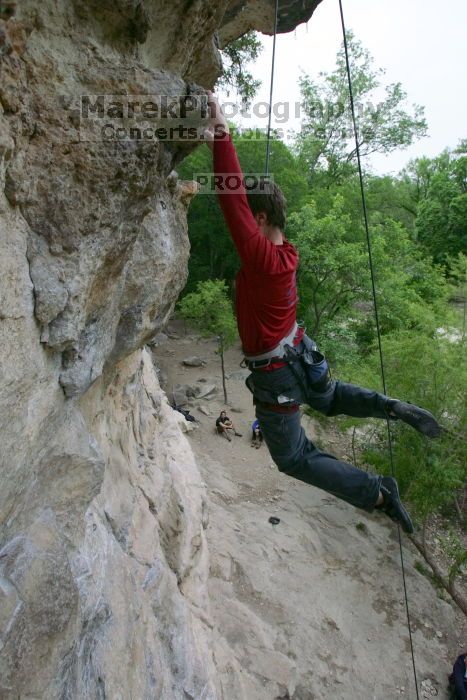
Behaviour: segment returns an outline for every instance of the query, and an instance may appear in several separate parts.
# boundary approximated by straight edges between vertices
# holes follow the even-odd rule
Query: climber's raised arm
[[[243,179],[243,174],[222,108],[213,94],[209,92],[209,103],[211,116],[206,138],[213,152],[213,168],[219,201],[224,217],[235,245],[244,265],[251,269],[262,271],[272,274],[283,270],[282,261],[278,259],[276,247],[267,237],[262,234],[257,219],[252,212],[249,205]]]
[[[204,138],[211,151],[213,151],[214,145],[214,140],[227,139],[229,138],[229,126],[226,118],[216,96],[211,91],[207,91],[209,112],[209,122],[204,134]]]

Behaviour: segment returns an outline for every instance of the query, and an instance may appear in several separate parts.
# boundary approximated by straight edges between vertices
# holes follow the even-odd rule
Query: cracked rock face
[[[68,82],[70,66],[53,59],[50,65],[34,65],[28,75],[23,52],[19,59],[19,82],[27,83],[28,92],[20,97],[18,108],[21,118],[14,136],[17,146],[6,167],[5,191],[9,204],[19,211],[28,229],[27,256],[34,293],[35,315],[41,327],[41,343],[62,355],[63,369],[59,380],[67,396],[81,394],[99,376],[109,356],[117,358],[143,345],[163,324],[185,282],[188,251],[185,214],[189,198],[183,196],[183,185],[169,180],[175,157],[165,146],[156,143],[80,141],[79,124],[74,125],[72,113],[61,107],[56,85]],[[182,80],[158,71],[147,73],[136,67],[130,70],[104,60],[94,65],[94,72],[86,76],[88,92],[107,94],[122,90],[145,94],[184,94],[187,86]]]
[[[175,178],[174,166],[194,146],[179,140],[102,138],[98,96],[113,102],[155,95],[183,103],[212,85],[221,69],[218,48],[253,27],[268,32],[274,4],[271,0],[170,2],[161,0],[6,0],[0,4],[0,427],[0,697],[5,698],[157,698],[217,697],[206,583],[208,558],[202,526],[206,520],[204,493],[199,473],[180,427],[183,418],[169,409],[144,346],[163,328],[186,281],[189,248],[185,213],[196,188]],[[279,30],[308,18],[316,2],[280,0]],[[89,96],[88,112],[83,111],[82,96]],[[194,114],[191,124],[199,127],[202,117]]]
[[[27,228],[27,256],[42,344],[63,356],[60,382],[67,396],[80,395],[99,376],[110,357],[112,361],[143,345],[163,326],[185,281],[188,252],[185,214],[189,199],[182,184],[173,183],[170,172],[189,146],[178,140],[103,140],[101,127],[108,115],[107,104],[115,104],[120,96],[162,96],[169,101],[202,92],[189,81],[196,80],[208,85],[220,70],[212,39],[218,25],[223,43],[256,25],[266,32],[273,5],[269,0],[226,3],[194,2],[186,9],[176,4],[127,0],[97,2],[67,0],[56,13],[52,4],[25,0],[11,19],[3,22],[0,40],[2,55],[1,121],[5,195],[10,206],[20,214]],[[303,4],[283,0],[279,9],[280,27],[295,19],[298,11],[308,17],[317,1]],[[106,100],[101,116],[98,110],[99,99]],[[86,96],[88,108],[83,110],[82,94]]]
[[[0,697],[75,698],[174,698],[199,697],[204,688],[205,697],[216,697],[215,671],[210,646],[210,625],[206,583],[208,568],[205,535],[207,516],[204,488],[191,450],[179,427],[184,417],[171,409],[160,389],[148,351],[137,351],[117,365],[117,372],[108,387],[99,379],[79,403],[81,422],[70,435],[61,435],[36,468],[34,494],[27,494],[33,511],[21,517],[20,533],[11,537],[0,551]],[[19,529],[13,513],[3,532]],[[80,438],[90,444],[88,459],[84,458],[84,445],[77,444]]]

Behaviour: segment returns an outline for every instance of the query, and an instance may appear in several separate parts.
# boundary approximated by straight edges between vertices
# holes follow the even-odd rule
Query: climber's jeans
[[[287,366],[271,371],[254,370],[246,382],[253,391],[257,417],[271,455],[279,470],[295,478],[322,489],[355,506],[371,512],[379,496],[381,476],[370,474],[317,449],[307,437],[301,425],[301,411],[283,413],[270,410],[263,403],[277,403],[277,397],[281,397],[278,402],[290,405],[304,403],[328,416],[343,414],[358,417],[375,417],[387,419],[387,397],[377,392],[328,378],[317,392],[310,386],[307,374],[300,363],[294,363],[294,372]],[[291,401],[285,402],[286,397]]]

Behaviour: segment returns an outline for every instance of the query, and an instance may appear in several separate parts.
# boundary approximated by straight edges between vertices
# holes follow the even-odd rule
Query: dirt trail
[[[241,355],[238,347],[228,351],[226,359],[229,406],[223,404],[219,356],[215,352],[215,342],[186,334],[183,325],[171,322],[169,336],[153,349],[169,399],[173,384],[216,384],[219,389],[212,400],[192,399],[190,410],[200,424],[188,434],[210,496],[210,520],[208,534],[211,562],[210,595],[217,640],[215,653],[225,700],[335,700],[389,700],[416,697],[410,652],[396,527],[388,520],[359,511],[325,493],[278,473],[264,444],[258,451],[249,445],[254,413],[250,395],[244,384],[245,371],[240,368]],[[448,601],[440,598],[428,579],[413,567],[421,558],[405,536],[403,547],[420,697],[447,698],[447,676],[457,655],[466,647],[466,626],[463,614]],[[325,432],[319,422],[305,417],[306,432],[322,449],[349,459],[350,441],[333,430]],[[214,420],[224,407],[244,437],[234,437],[230,443],[214,431]],[[181,360],[194,354],[207,362],[203,367],[184,367]],[[275,527],[268,522],[271,515],[281,518]],[[210,410],[210,417],[199,411],[200,404]]]

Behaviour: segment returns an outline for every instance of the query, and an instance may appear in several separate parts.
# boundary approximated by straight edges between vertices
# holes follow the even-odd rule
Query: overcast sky
[[[385,79],[388,83],[400,81],[408,94],[408,102],[424,105],[430,135],[405,150],[400,150],[388,156],[372,156],[371,165],[378,173],[397,172],[412,158],[424,155],[435,156],[447,146],[455,147],[460,139],[467,137],[467,0],[449,0],[442,4],[437,0],[344,0],[344,11],[347,28],[352,30],[374,57],[376,66],[386,69]],[[337,0],[322,0],[307,26],[301,24],[292,34],[278,35],[276,46],[276,66],[273,101],[300,101],[298,78],[301,72],[317,77],[318,71],[330,71],[335,67],[334,59],[342,38],[338,4]],[[252,69],[255,77],[264,81],[257,99],[268,101],[272,38],[264,37],[264,50]],[[255,119],[256,123],[266,127],[267,120]]]

